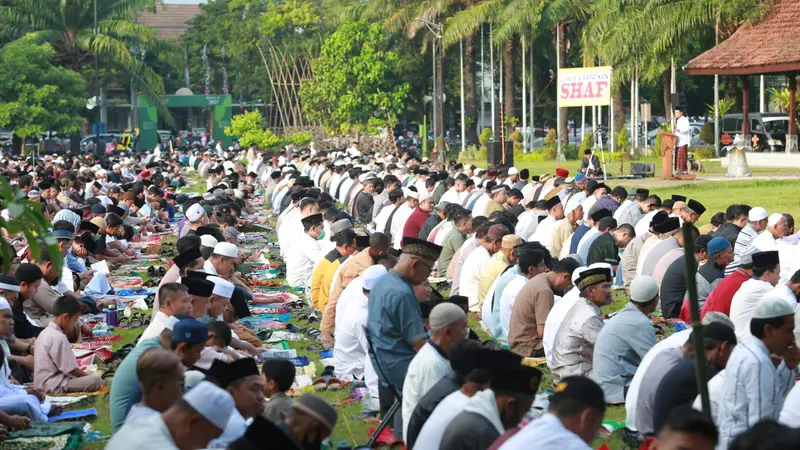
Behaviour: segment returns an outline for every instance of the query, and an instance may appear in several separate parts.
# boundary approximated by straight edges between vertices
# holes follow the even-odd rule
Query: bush
[[[515,152],[521,150],[522,148],[522,135],[519,131],[515,131],[511,133],[509,137],[512,141],[513,143],[513,147]]]
[[[514,160],[515,164],[527,162],[541,162],[554,159],[554,155],[551,159],[546,159],[550,156],[541,151],[536,151],[528,153],[525,153],[521,151],[514,151]]]
[[[464,151],[459,154],[459,160],[463,159],[483,161],[487,161],[487,151],[485,147],[478,148],[474,145],[470,145]]]
[[[712,146],[703,146],[695,147],[690,149],[697,159],[711,159],[715,157],[714,149],[712,144]]]
[[[616,135],[616,145],[615,150],[622,152],[630,152],[630,142],[626,128],[621,129]]]
[[[714,126],[713,122],[706,122],[701,131],[700,136],[701,141],[706,144],[714,144]]]
[[[582,154],[578,146],[573,145],[569,145],[562,149],[563,156],[567,160],[578,160]]]
[[[479,143],[483,146],[485,147],[488,143],[490,139],[492,136],[492,132],[491,128],[484,128],[482,132],[480,134],[478,138]]]
[[[542,148],[541,153],[543,156],[543,160],[555,160],[557,155],[557,147],[553,145],[546,145],[546,146]]]
[[[557,143],[557,133],[555,128],[550,128],[545,138],[545,145],[548,146],[555,146]]]
[[[590,133],[585,133],[581,142],[579,149],[579,155],[583,155],[586,150],[590,150],[592,147],[592,134]]]

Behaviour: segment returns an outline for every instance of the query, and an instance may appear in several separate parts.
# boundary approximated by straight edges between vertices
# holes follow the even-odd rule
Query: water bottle
[[[116,305],[112,304],[109,308],[106,318],[107,324],[110,326],[117,326],[118,324],[118,317],[117,312]]]
[[[106,323],[108,325],[110,325],[110,313],[109,308],[103,308],[103,310],[102,311],[105,317]]]

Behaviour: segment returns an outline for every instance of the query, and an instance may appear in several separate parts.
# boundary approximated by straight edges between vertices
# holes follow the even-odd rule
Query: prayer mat
[[[9,433],[9,439],[41,437],[50,437],[69,434],[76,431],[81,432],[85,423],[74,422],[72,423],[44,423],[32,422],[30,428]]]
[[[81,418],[97,416],[97,412],[95,408],[90,408],[90,409],[66,411],[59,415],[48,418],[50,422],[69,421]]]
[[[52,405],[59,405],[64,406],[80,402],[85,399],[90,397],[84,395],[77,397],[55,396],[46,396],[46,399],[49,400]]]
[[[105,386],[99,390],[95,392],[84,392],[66,393],[62,393],[58,395],[62,396],[76,397],[85,396],[100,396],[108,394],[109,390],[108,386]]]
[[[17,438],[8,440],[3,443],[3,450],[61,450],[66,449],[71,436],[65,434],[65,435],[46,437]]]

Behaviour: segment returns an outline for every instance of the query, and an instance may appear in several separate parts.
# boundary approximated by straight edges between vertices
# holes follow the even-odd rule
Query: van
[[[755,152],[783,152],[785,147],[785,137],[788,130],[789,120],[789,115],[782,113],[749,113],[752,150]],[[743,117],[743,114],[727,114],[722,118],[722,122],[720,140],[720,144],[724,147],[732,145],[734,138],[737,134],[741,134]]]

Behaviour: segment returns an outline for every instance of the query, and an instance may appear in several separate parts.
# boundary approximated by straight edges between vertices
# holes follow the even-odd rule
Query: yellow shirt
[[[493,212],[500,211],[505,211],[505,209],[502,204],[492,199],[486,204],[486,206],[484,216],[489,217]]]
[[[330,278],[326,289],[324,278],[331,266],[335,263],[338,268],[338,259],[341,255],[335,248],[322,258],[315,268],[311,280],[311,289],[312,307],[323,309],[325,305],[321,303],[322,294],[324,297],[324,303],[327,303],[327,299],[329,288]]]
[[[504,254],[500,250],[494,254],[489,262],[484,269],[479,280],[478,304],[482,307],[483,302],[496,278],[508,267],[509,263]]]
[[[552,235],[551,248],[551,254],[554,258],[558,258],[561,252],[563,245],[574,231],[572,226],[567,218],[564,218],[556,222]]]

